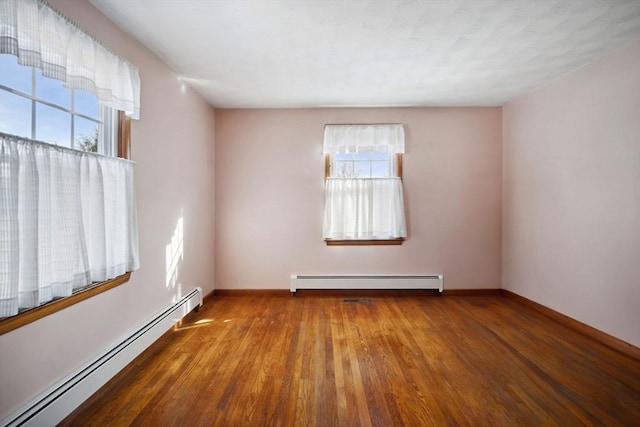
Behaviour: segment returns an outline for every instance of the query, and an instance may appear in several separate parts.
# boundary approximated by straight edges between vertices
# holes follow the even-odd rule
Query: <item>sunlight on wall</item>
[[[169,289],[176,289],[175,295],[178,299],[182,293],[181,285],[178,281],[179,272],[182,265],[184,255],[183,250],[184,245],[183,240],[183,219],[182,214],[178,220],[169,244],[165,246],[166,266],[166,287]]]

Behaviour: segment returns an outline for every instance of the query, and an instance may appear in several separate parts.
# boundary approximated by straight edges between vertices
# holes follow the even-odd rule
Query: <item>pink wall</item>
[[[629,45],[547,86],[508,104],[504,110],[503,287],[640,347],[640,40]]]
[[[221,110],[216,110],[216,259],[216,289],[288,289],[290,274],[424,273],[444,274],[446,288],[500,288],[501,218],[501,108],[376,108],[368,109]],[[404,123],[407,136],[407,151],[404,157],[404,183],[409,237],[402,246],[326,247],[322,237],[322,220],[324,164],[321,152],[324,125],[328,123]]]
[[[0,336],[0,420],[45,389],[118,341],[169,304],[182,293],[200,285],[206,293],[213,290],[213,245],[214,111],[188,88],[183,88],[177,76],[146,50],[116,27],[89,3],[84,1],[49,0],[51,4],[110,47],[139,67],[142,83],[141,119],[132,124],[132,157],[136,162],[136,180],[141,266],[128,283],[38,321]],[[166,251],[181,217],[183,225],[183,254],[173,278],[167,284]]]

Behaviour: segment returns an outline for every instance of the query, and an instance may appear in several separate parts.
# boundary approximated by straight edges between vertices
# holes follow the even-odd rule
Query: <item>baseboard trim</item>
[[[247,297],[277,297],[290,296],[290,291],[287,289],[215,289],[214,292],[214,296],[219,297],[229,297],[231,296],[236,297],[240,296]]]
[[[446,296],[498,296],[502,295],[501,289],[486,288],[484,289],[447,289],[443,290],[443,295]]]
[[[202,304],[202,288],[195,288],[142,325],[128,334],[123,340],[115,344],[101,355],[81,367],[76,371],[43,392],[26,405],[8,417],[0,421],[1,426],[43,426],[56,425],[77,408],[138,356],[148,348],[184,317],[196,307]]]
[[[215,292],[217,291],[213,290],[203,297],[203,305],[208,303],[216,296]]]
[[[563,314],[527,298],[502,288],[501,294],[506,297],[518,302],[535,310],[578,332],[595,340],[617,351],[635,359],[640,360],[640,348],[597,329]]]
[[[502,296],[501,289],[444,289],[441,295],[437,289],[418,289],[414,290],[404,289],[374,289],[370,290],[364,289],[298,289],[295,294],[297,296],[317,296],[330,297],[359,296],[365,297],[385,296],[390,297],[413,296],[435,296],[439,295],[450,296]],[[271,297],[275,296],[279,297],[292,295],[289,290],[281,289],[217,289],[204,298],[205,303],[215,296],[220,297],[230,296]]]

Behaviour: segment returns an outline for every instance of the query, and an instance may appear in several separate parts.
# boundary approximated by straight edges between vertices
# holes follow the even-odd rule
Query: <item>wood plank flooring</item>
[[[154,345],[60,424],[64,426],[497,426],[574,426],[579,425],[640,426],[640,362],[579,334],[510,298],[500,297],[371,297],[362,302],[346,302],[344,297],[216,297]]]

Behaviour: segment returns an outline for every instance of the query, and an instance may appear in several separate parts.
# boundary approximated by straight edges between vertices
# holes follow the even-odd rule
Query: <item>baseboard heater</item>
[[[310,289],[319,290],[350,290],[354,289],[365,290],[419,290],[428,289],[437,290],[442,293],[444,284],[443,275],[294,275],[291,276],[290,285],[290,290],[293,295],[298,290]]]
[[[131,333],[123,340],[115,345],[103,354],[87,364],[71,375],[59,382],[37,397],[16,413],[0,422],[0,426],[55,426],[147,348],[165,333],[187,314],[197,307],[202,305],[203,300],[202,289],[198,287],[194,289],[177,301],[159,313],[142,326]]]

